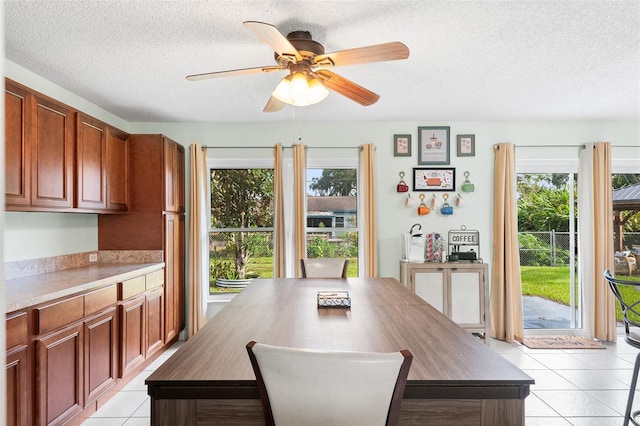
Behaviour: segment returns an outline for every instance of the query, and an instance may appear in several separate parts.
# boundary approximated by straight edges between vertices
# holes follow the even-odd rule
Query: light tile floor
[[[526,426],[617,426],[621,425],[630,383],[633,365],[638,350],[624,342],[623,329],[618,327],[619,339],[614,343],[605,343],[606,349],[550,350],[530,349],[524,346],[493,340],[489,343],[491,348],[535,379],[536,383],[531,389],[531,393],[526,400]],[[129,426],[148,425],[150,417],[150,403],[144,380],[176,350],[185,342],[177,342],[88,419],[84,422],[82,426]],[[640,409],[640,396],[635,400],[634,409]]]

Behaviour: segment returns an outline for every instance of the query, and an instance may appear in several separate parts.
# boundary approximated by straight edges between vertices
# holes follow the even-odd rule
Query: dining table
[[[458,425],[512,426],[525,425],[525,400],[534,380],[495,351],[445,316],[394,278],[314,278],[271,278],[253,280],[145,380],[151,402],[151,425],[264,425],[262,407],[253,370],[246,349],[246,344],[251,341],[287,347],[345,351],[392,352],[407,349],[413,356],[400,411],[399,425]],[[318,294],[346,294],[349,301],[327,305],[325,300],[319,301]]]

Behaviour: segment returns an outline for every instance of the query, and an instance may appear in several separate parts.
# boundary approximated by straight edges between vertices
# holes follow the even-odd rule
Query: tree
[[[261,243],[261,238],[248,232],[247,228],[273,227],[273,209],[272,205],[273,193],[273,169],[217,169],[211,171],[211,208],[212,228],[225,228],[238,229],[238,232],[224,232],[227,242],[226,249],[233,253],[236,278],[245,278],[246,269],[252,250],[252,246]]]
[[[519,174],[517,178],[518,202],[518,221],[519,231],[569,231],[569,205],[568,180],[568,174]]]
[[[321,196],[356,196],[357,192],[357,169],[323,169],[321,177],[313,178],[309,186],[309,188]]]

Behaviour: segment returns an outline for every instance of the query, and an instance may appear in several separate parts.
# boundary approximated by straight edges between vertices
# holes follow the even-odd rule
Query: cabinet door
[[[76,323],[57,332],[36,339],[36,425],[61,425],[83,410],[83,323]]]
[[[27,89],[6,81],[5,92],[5,200],[7,206],[13,205],[22,206],[30,204],[30,152],[29,133],[31,126],[30,104],[34,101]]]
[[[146,309],[145,311],[146,299],[144,294],[140,296],[123,302],[120,306],[120,340],[119,373],[120,377],[124,377],[144,361],[146,354],[146,342],[145,338],[146,332]]]
[[[179,228],[180,224],[179,219],[179,215],[175,213],[165,213],[165,242],[164,246],[165,278],[165,296],[164,300],[165,304],[165,342],[171,341],[178,333],[179,320],[176,303],[179,296],[179,290],[178,286],[180,269],[177,264],[180,257],[180,248],[179,239],[180,235]]]
[[[185,150],[183,146],[178,145],[177,156],[177,165],[176,174],[177,176],[176,183],[177,209],[178,212],[185,212]]]
[[[164,341],[164,321],[163,314],[164,310],[163,299],[164,290],[162,286],[155,289],[146,293],[147,313],[147,347],[146,356],[148,357],[163,347]]]
[[[165,211],[174,212],[178,212],[178,195],[177,191],[178,185],[178,144],[166,138],[164,138],[164,172],[165,194],[164,207]]]
[[[117,311],[115,306],[105,311],[84,321],[84,376],[85,406],[95,400],[116,383],[117,373],[117,339],[118,335],[117,322]]]
[[[12,350],[7,353],[6,366],[6,395],[7,425],[14,426],[22,426],[28,424],[28,395],[27,391],[28,381],[28,353],[27,346],[21,346]]]
[[[76,179],[77,184],[76,191],[77,208],[100,209],[106,209],[106,125],[101,122],[83,114],[78,114],[77,127],[77,145],[76,154],[77,158]]]
[[[482,272],[475,270],[460,270],[452,269],[450,272],[450,289],[451,295],[450,318],[463,327],[467,326],[478,327],[484,325],[484,286],[482,280]]]
[[[411,278],[412,290],[418,295],[443,314],[447,315],[447,302],[446,271],[442,269],[430,270],[413,269],[411,272]]]
[[[107,166],[106,175],[107,183],[106,187],[107,195],[106,206],[108,210],[119,211],[128,211],[129,205],[129,200],[128,177],[129,171],[128,167],[129,161],[129,142],[128,135],[113,128],[108,128],[106,144]]]
[[[71,108],[38,95],[35,95],[35,104],[31,112],[33,121],[31,129],[31,205],[37,207],[68,208],[73,207],[74,126],[74,112]]]

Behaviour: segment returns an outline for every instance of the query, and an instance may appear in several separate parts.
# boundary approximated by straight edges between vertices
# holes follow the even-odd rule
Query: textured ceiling
[[[637,0],[479,1],[241,1],[9,1],[5,1],[5,57],[130,122],[242,122],[289,121],[293,119],[332,121],[461,120],[593,120],[638,119],[640,112],[640,4]],[[335,93],[315,106],[294,108],[287,105],[280,113],[262,113],[262,108],[284,72],[231,77],[195,82],[184,80],[190,74],[275,64],[272,51],[241,24],[248,19],[270,23],[286,34],[294,30],[308,30],[329,52],[391,41],[402,41],[412,51],[408,60],[334,68],[333,71],[381,95],[379,102],[366,108]]]

